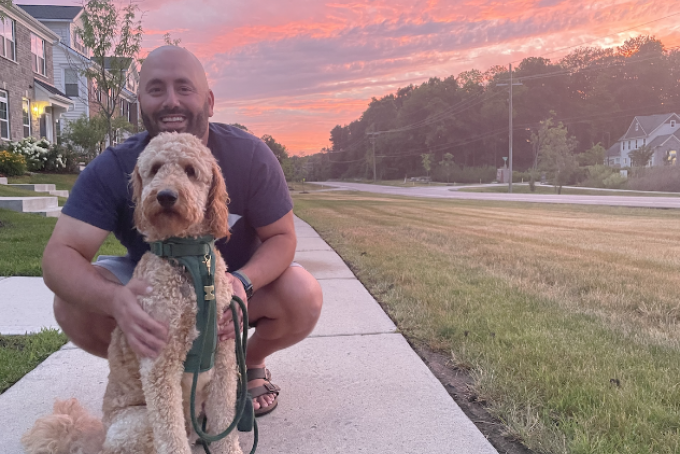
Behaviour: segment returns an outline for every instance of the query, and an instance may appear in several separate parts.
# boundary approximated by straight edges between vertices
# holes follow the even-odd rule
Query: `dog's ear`
[[[206,219],[210,232],[216,239],[223,238],[229,238],[230,235],[228,223],[228,212],[227,205],[229,201],[224,180],[219,166],[213,162],[212,171],[213,175],[211,187],[209,193],[209,199],[206,214]]]
[[[142,211],[142,196],[143,184],[138,165],[136,165],[131,175],[130,182],[132,189],[132,200],[135,204],[134,213],[134,218],[135,224],[139,231],[142,227],[143,220]]]

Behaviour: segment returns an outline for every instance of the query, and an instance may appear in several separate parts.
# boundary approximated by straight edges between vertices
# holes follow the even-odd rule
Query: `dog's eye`
[[[157,163],[153,165],[150,171],[150,175],[152,176],[155,176],[161,167],[161,164]]]
[[[195,177],[196,175],[194,167],[190,165],[187,165],[184,170],[187,176],[190,177]]]

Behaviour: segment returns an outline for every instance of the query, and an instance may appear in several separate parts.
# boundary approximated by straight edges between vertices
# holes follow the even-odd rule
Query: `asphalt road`
[[[369,184],[342,182],[320,182],[314,184],[320,184],[338,189],[362,191],[366,192],[413,197],[440,198],[448,199],[521,202],[546,203],[617,206],[651,208],[674,209],[680,208],[680,197],[651,197],[629,196],[608,196],[552,194],[526,194],[482,193],[459,191],[460,187],[436,186],[428,187],[418,186],[402,188],[398,187]]]

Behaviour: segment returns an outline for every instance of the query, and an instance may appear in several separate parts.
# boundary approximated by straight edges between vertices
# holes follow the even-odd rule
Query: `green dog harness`
[[[184,363],[186,372],[204,372],[210,370],[214,365],[214,356],[217,344],[217,321],[214,280],[215,270],[214,247],[214,239],[211,235],[195,238],[170,238],[164,241],[159,241],[150,243],[151,252],[160,257],[174,259],[190,273],[193,281],[197,302],[198,310],[196,320],[196,325],[200,335],[195,339]],[[205,337],[205,347],[203,342]]]
[[[185,371],[194,374],[192,385],[190,406],[192,425],[202,441],[205,452],[210,454],[209,443],[225,438],[237,425],[240,432],[254,431],[254,440],[251,454],[255,452],[258,440],[257,424],[255,423],[252,399],[247,391],[245,356],[248,326],[247,310],[240,298],[233,296],[230,306],[236,334],[236,355],[240,378],[238,385],[236,412],[233,422],[219,435],[210,435],[205,432],[207,420],[203,419],[203,428],[199,424],[195,412],[195,397],[198,375],[213,368],[217,342],[217,320],[215,290],[215,265],[214,244],[215,240],[211,235],[196,238],[183,238],[173,237],[166,240],[149,243],[151,252],[160,257],[166,258],[185,268],[191,275],[196,295],[198,310],[196,318],[196,325],[199,335],[194,341],[184,363]],[[243,318],[243,330],[242,337],[238,335],[239,330],[236,303],[241,307]]]

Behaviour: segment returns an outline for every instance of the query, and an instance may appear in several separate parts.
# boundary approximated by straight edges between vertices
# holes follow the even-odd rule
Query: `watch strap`
[[[251,298],[253,294],[253,287],[252,283],[248,277],[242,272],[237,270],[230,273],[239,279],[243,285],[246,295],[247,298]]]

